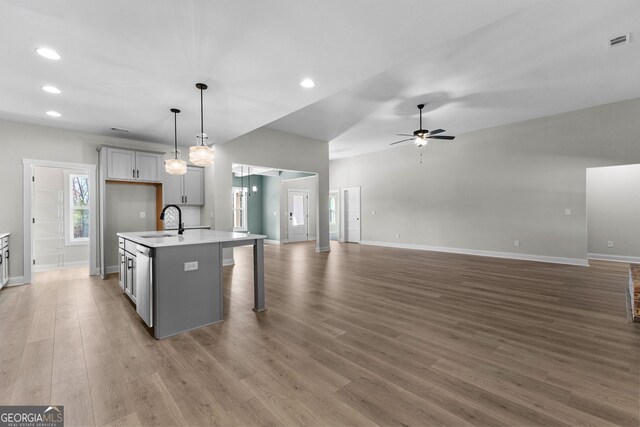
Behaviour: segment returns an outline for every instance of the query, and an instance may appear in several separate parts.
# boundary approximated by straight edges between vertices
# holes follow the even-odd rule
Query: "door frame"
[[[359,218],[362,218],[362,208],[361,189],[360,185],[355,187],[346,187],[340,189],[340,209],[341,213],[340,230],[339,242],[343,243],[347,242],[346,237],[348,227],[345,220],[346,217],[348,220],[348,215],[346,210],[347,206],[345,202],[345,198],[346,192],[351,191],[357,191],[359,196]],[[362,240],[362,230],[361,221],[358,221],[359,232],[360,238],[357,243],[360,243]]]
[[[291,241],[289,221],[287,221],[287,243],[294,243],[304,241],[309,241],[309,190],[299,189],[288,189],[287,194],[287,213],[291,212],[290,200],[290,196],[292,192],[305,193],[306,195],[306,215],[305,224],[307,232],[306,235],[306,239],[302,240]],[[286,218],[289,219],[289,217]]]
[[[89,244],[90,253],[89,260],[89,275],[98,275],[96,266],[97,250],[97,228],[98,230],[96,203],[97,196],[96,173],[97,165],[33,159],[23,159],[23,271],[23,281],[27,284],[31,283],[33,278],[33,209],[32,205],[33,189],[33,167],[49,167],[67,169],[85,170],[89,178],[90,197],[89,206],[90,215]]]

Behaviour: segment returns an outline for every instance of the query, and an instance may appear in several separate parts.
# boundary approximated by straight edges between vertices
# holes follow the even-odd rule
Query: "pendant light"
[[[187,166],[186,161],[180,159],[178,155],[177,142],[177,113],[180,113],[180,109],[173,108],[170,110],[174,115],[174,158],[165,160],[165,171],[170,174],[175,175],[184,175],[187,171]]]
[[[189,160],[194,164],[200,166],[209,166],[214,162],[215,150],[207,145],[208,136],[204,133],[203,126],[203,90],[205,90],[209,87],[203,83],[197,83],[196,86],[200,91],[201,109],[201,132],[197,136],[197,140],[196,145],[190,147],[189,154]]]

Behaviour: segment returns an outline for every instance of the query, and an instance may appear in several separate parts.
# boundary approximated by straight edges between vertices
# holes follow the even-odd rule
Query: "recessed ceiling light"
[[[61,90],[56,87],[47,85],[42,87],[42,90],[49,93],[54,94],[60,94],[61,92]]]
[[[315,86],[315,82],[311,79],[307,79],[309,78],[302,80],[300,83],[301,86],[305,88],[312,88]]]
[[[47,111],[46,114],[52,117],[61,117],[61,114],[59,112],[51,110],[52,111]]]
[[[35,50],[38,54],[48,59],[54,60],[58,60],[62,57],[55,51],[51,49],[47,48],[39,48]]]

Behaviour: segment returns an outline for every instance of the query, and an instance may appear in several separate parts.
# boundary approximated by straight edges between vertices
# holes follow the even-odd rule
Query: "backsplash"
[[[182,215],[182,219],[185,227],[193,226],[197,226],[201,225],[200,216],[201,208],[188,206],[181,207]],[[173,208],[169,208],[165,213],[165,217],[164,222],[165,229],[178,228],[178,213],[177,209]]]

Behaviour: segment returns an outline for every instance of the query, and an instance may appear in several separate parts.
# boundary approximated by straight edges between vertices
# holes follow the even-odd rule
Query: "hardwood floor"
[[[639,425],[640,371],[640,325],[627,323],[625,308],[626,264],[593,261],[589,268],[334,243],[330,253],[315,254],[313,243],[264,246],[268,311],[257,314],[252,311],[251,248],[236,249],[237,266],[225,268],[225,322],[161,341],[152,338],[117,285],[116,275],[106,281],[86,277],[84,269],[38,274],[36,284],[0,290],[0,404],[64,404],[67,425],[510,425]]]

